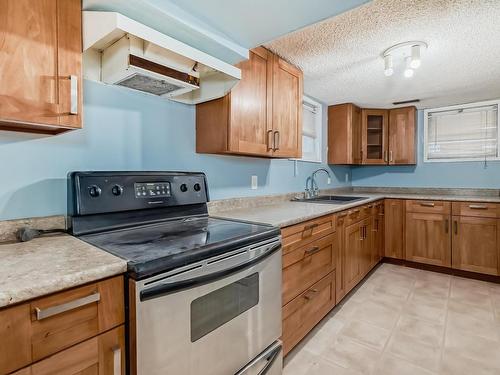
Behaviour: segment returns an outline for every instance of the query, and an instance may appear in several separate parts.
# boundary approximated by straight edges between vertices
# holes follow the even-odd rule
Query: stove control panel
[[[150,183],[134,183],[135,197],[138,198],[163,197],[171,197],[170,182],[152,182]]]
[[[177,172],[72,172],[68,180],[68,205],[70,216],[77,215],[85,215],[106,213],[177,206],[204,204],[209,200],[205,174],[201,173]]]

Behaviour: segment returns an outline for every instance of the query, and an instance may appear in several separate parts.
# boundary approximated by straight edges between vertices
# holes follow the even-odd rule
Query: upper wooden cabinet
[[[0,129],[54,134],[70,129],[81,128],[82,94],[82,75],[81,71],[82,45],[81,0],[53,0],[36,1],[24,0],[0,0],[2,11],[0,15],[0,74],[2,82],[0,86]]]
[[[232,154],[271,157],[301,157],[302,107],[303,79],[301,71],[262,47],[259,47],[250,51],[249,59],[237,65],[242,71],[242,79],[225,97],[196,105],[196,152],[201,153]]]
[[[328,111],[329,141],[328,163],[333,164],[374,165],[395,165],[416,164],[416,107],[407,107],[390,110],[380,109],[360,109],[351,103],[331,106]]]
[[[328,107],[328,138],[329,142],[328,153],[328,164],[362,164],[361,112],[360,108],[350,103],[338,105]]]

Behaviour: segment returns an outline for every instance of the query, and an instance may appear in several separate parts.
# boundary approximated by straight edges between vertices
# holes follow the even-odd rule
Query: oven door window
[[[196,299],[191,302],[191,342],[194,342],[258,304],[259,300],[259,273],[253,274]]]

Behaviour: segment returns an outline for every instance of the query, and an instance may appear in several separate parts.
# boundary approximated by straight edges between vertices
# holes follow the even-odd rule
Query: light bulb
[[[410,66],[411,68],[415,69],[419,68],[421,64],[420,49],[420,45],[413,45],[411,49],[411,59]]]
[[[384,58],[384,62],[385,66],[384,73],[386,76],[391,76],[393,73],[394,72],[393,67],[393,63],[392,56],[390,55],[386,55]]]
[[[408,57],[405,59],[406,65],[406,67],[404,71],[404,75],[406,78],[410,78],[413,77],[414,73],[414,71],[411,66],[411,59],[412,58]]]

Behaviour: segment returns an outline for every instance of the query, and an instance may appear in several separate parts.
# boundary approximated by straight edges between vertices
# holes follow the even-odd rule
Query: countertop
[[[325,215],[342,211],[382,199],[388,198],[401,199],[430,200],[461,201],[492,203],[500,203],[500,197],[496,196],[484,196],[443,194],[423,194],[401,193],[384,193],[346,192],[335,192],[336,195],[365,197],[365,199],[342,205],[332,204],[311,203],[287,201],[278,201],[273,204],[269,204],[269,199],[266,200],[267,203],[262,205],[255,204],[251,207],[233,208],[227,210],[219,209],[210,211],[211,215],[223,218],[250,221],[274,225],[280,227],[284,227]]]
[[[40,237],[28,242],[20,243],[8,243],[0,244],[0,307],[3,307],[90,282],[126,272],[127,266],[125,261],[69,235],[59,233],[59,235]]]

